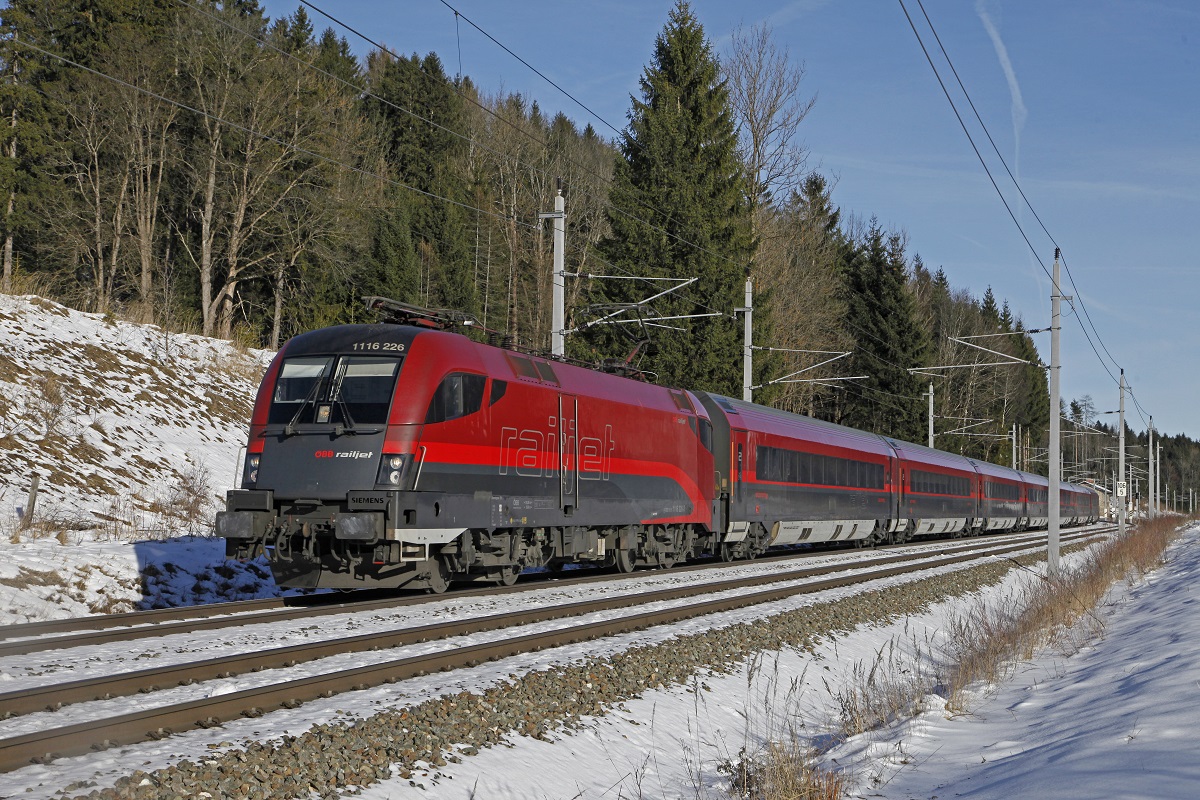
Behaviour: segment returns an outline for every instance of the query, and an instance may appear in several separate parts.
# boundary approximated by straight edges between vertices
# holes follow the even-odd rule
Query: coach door
[[[558,441],[559,451],[560,507],[566,515],[571,515],[578,506],[579,497],[578,460],[578,433],[577,428],[578,404],[577,397],[573,395],[560,394],[558,399],[559,405],[558,413],[559,431]]]
[[[746,471],[749,463],[749,444],[747,431],[734,429],[731,436],[731,467],[733,490],[731,494],[735,503],[742,503],[746,501],[746,492],[744,483],[750,478]]]

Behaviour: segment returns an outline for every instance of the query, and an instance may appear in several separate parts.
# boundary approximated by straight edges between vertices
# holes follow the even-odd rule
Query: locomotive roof
[[[404,343],[407,347],[421,330],[415,327],[381,323],[370,324],[347,324],[321,328],[295,336],[285,344],[285,354],[289,356],[319,353],[339,352],[349,349],[356,343],[368,341]]]

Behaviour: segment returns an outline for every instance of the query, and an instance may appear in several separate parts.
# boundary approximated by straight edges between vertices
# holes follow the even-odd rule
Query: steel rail
[[[0,740],[0,772],[8,772],[30,764],[163,737],[186,730],[219,726],[223,721],[241,717],[253,717],[281,708],[294,708],[306,702],[341,692],[364,689],[440,670],[454,669],[546,648],[585,641],[804,594],[1030,549],[1030,544],[1007,541],[1001,546],[944,556],[916,564],[898,565],[796,585],[766,589],[557,630],[525,635],[423,655],[408,657],[252,689],[45,730]],[[1104,530],[1075,534],[1079,539],[1104,535]],[[706,585],[703,593],[715,591]]]
[[[140,611],[13,624],[0,625],[0,641],[49,634],[127,626],[158,624],[164,620],[174,620],[179,619],[181,608],[163,608]],[[269,608],[284,607],[284,598],[264,598],[255,600],[222,602],[199,606],[189,606],[190,617],[196,618],[253,611]]]

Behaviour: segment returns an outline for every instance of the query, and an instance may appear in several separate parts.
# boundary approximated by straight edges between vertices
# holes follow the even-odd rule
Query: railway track
[[[450,597],[477,597],[498,596],[544,589],[548,579],[560,588],[626,579],[628,575],[588,571],[582,575],[560,573],[526,576],[518,585],[505,587],[466,586],[451,595],[396,595],[392,592],[366,591],[367,599],[344,599],[348,596],[342,593],[283,598],[269,598],[176,608],[162,609],[0,626],[0,658],[58,649],[73,648],[233,627],[300,620],[349,613],[363,613],[426,605]],[[747,563],[762,563],[768,559],[784,562],[826,556],[839,551],[807,550],[768,555]],[[730,567],[729,563],[709,561],[674,568],[670,574],[677,575]],[[917,542],[878,549],[910,549],[927,544],[934,549],[947,546],[946,542],[927,543]],[[1033,533],[1006,537],[1006,541],[1031,541],[1045,538],[1045,534]],[[912,555],[898,558],[918,558],[924,556]]]
[[[64,683],[0,695],[0,708],[13,716],[103,698],[289,666],[332,655],[392,648],[419,642],[623,609],[630,612],[616,618],[584,621],[568,627],[507,637],[495,641],[382,660],[378,663],[266,685],[222,695],[186,701],[0,739],[0,771],[11,771],[29,763],[167,736],[188,729],[213,726],[238,717],[250,717],[346,691],[370,687],[440,670],[453,669],[550,647],[597,638],[788,597],[1027,550],[1046,540],[1044,536],[979,540],[936,548],[914,553],[679,586],[543,608],[453,620],[432,625],[218,657],[185,664]],[[1111,529],[1096,529],[1064,535],[1064,542],[1106,535]]]

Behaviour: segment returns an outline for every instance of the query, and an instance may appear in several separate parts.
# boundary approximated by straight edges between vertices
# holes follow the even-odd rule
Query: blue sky
[[[924,0],[924,6],[985,124],[1075,277],[1063,292],[1081,298],[1098,332],[1097,356],[1070,308],[1063,307],[1064,398],[1092,396],[1099,411],[1118,407],[1117,367],[1123,367],[1139,404],[1162,431],[1200,437],[1200,420],[1194,412],[1200,393],[1200,314],[1200,261],[1194,235],[1200,224],[1200,5],[1188,0]],[[719,54],[738,25],[772,24],[777,43],[805,66],[807,91],[818,97],[802,131],[811,165],[837,181],[832,199],[845,211],[909,233],[911,249],[931,268],[944,267],[953,285],[981,295],[988,286],[1034,329],[1049,326],[1051,285],[988,180],[917,42],[898,0],[781,0],[777,2],[697,0],[691,5]],[[557,4],[448,0],[449,4],[599,115],[599,121],[476,30],[439,0],[329,0],[317,6],[403,54],[437,52],[451,74],[461,69],[486,91],[516,91],[611,136],[605,122],[623,128],[640,77],[674,0],[566,0]],[[1047,270],[1053,261],[1054,244],[1022,203],[940,55],[934,59],[981,152]],[[903,0],[932,54],[939,51],[915,0]],[[267,0],[271,17],[293,12],[295,0]],[[1126,406],[1132,428],[1144,431],[1146,423],[1131,399]],[[361,55],[370,48],[349,31],[335,27]],[[1049,335],[1039,334],[1039,349],[1049,359]],[[310,10],[318,31],[329,22]]]

